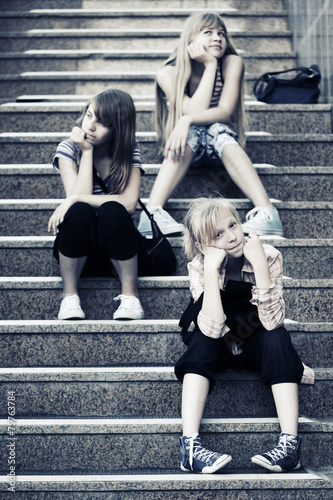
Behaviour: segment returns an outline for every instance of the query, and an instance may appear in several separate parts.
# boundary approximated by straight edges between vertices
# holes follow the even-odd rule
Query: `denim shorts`
[[[223,153],[226,147],[233,144],[239,144],[238,136],[228,125],[221,123],[214,123],[208,127],[204,126],[191,126],[187,139],[187,143],[195,154],[191,164],[193,166],[198,165],[206,161],[221,161]]]

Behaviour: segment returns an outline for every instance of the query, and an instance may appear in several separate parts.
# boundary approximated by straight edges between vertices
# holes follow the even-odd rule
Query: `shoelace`
[[[246,221],[253,219],[255,216],[258,220],[262,220],[265,222],[270,222],[274,219],[273,218],[268,208],[266,207],[256,207],[246,214]]]
[[[133,303],[134,303],[135,297],[133,296],[126,296],[122,294],[121,294],[116,297],[113,298],[114,301],[121,301],[121,306],[128,308],[130,308]],[[125,304],[126,303],[128,304]]]
[[[192,437],[186,440],[190,444],[189,449],[190,450],[189,459],[191,470],[193,470],[193,458],[196,458],[203,461],[208,460],[214,455],[214,452],[212,452],[206,449],[201,445],[201,440],[197,437],[195,438]]]
[[[66,301],[66,305],[68,308],[69,309],[80,307],[80,304],[79,297],[75,295],[71,296],[68,296]]]
[[[155,221],[158,223],[159,222],[167,222],[171,220],[169,219],[172,219],[169,213],[165,211],[162,207],[158,206],[159,207],[156,207],[153,213]]]
[[[273,460],[277,460],[284,457],[287,453],[289,448],[290,450],[294,450],[295,448],[294,444],[296,444],[296,440],[294,439],[287,440],[287,436],[285,435],[280,437],[278,446],[274,449],[267,453],[267,455],[271,457]]]

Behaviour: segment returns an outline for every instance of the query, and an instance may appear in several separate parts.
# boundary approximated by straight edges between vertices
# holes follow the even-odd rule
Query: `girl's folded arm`
[[[137,203],[139,195],[141,179],[141,173],[139,168],[132,168],[131,171],[128,182],[125,189],[121,194],[89,195],[81,194],[83,195],[76,195],[77,199],[75,200],[85,202],[91,205],[92,207],[97,208],[106,202],[115,201],[123,205],[130,214],[134,213]]]
[[[282,257],[279,251],[273,256],[269,256],[267,261],[269,270],[270,278],[272,285],[268,288],[262,288],[259,286],[254,286],[252,292],[252,298],[251,302],[257,306],[260,319],[264,327],[268,330],[272,330],[282,325],[285,318],[285,303],[283,297],[283,288],[282,281],[283,277],[282,262]]]

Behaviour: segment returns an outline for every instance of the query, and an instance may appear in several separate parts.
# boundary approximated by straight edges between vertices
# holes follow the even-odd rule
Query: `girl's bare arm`
[[[58,225],[62,222],[69,208],[76,202],[84,202],[89,204],[96,209],[104,203],[111,201],[116,201],[122,204],[130,214],[134,213],[139,195],[141,179],[141,173],[139,168],[132,168],[126,188],[121,194],[99,195],[74,193],[76,194],[69,194],[63,202],[59,205],[50,218],[48,224],[48,231],[56,234]],[[66,193],[75,182],[75,175],[73,169],[69,169],[68,173],[64,176],[65,180],[64,184]],[[64,160],[66,164],[71,162]]]

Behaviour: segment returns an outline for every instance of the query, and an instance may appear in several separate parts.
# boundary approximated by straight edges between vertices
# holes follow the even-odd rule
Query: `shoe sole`
[[[118,316],[113,316],[113,319],[116,320],[122,320],[126,321],[133,320],[140,320],[144,319],[144,315],[140,315],[140,317],[137,316],[133,317],[126,316],[122,316],[116,317]]]
[[[272,472],[289,472],[300,469],[301,466],[299,462],[295,467],[294,467],[290,469],[282,469],[279,465],[275,465],[273,466],[263,461],[259,458],[255,457],[251,457],[251,462],[263,468]]]
[[[85,318],[85,316],[81,317],[83,316],[77,316],[63,317],[59,317],[58,315],[58,320],[64,321],[65,320],[84,320]]]
[[[247,229],[245,229],[242,227],[244,234],[248,235],[250,232],[254,232],[255,231],[258,236],[269,236],[284,237],[284,234],[282,230],[268,231],[270,230],[264,231],[266,230],[259,230],[255,228]]]
[[[193,471],[189,469],[186,469],[181,462],[180,467],[181,471],[186,472],[198,473],[207,474],[211,474],[221,469],[226,465],[232,460],[231,456],[226,455],[226,458],[221,462],[210,467],[204,467],[202,471]]]

